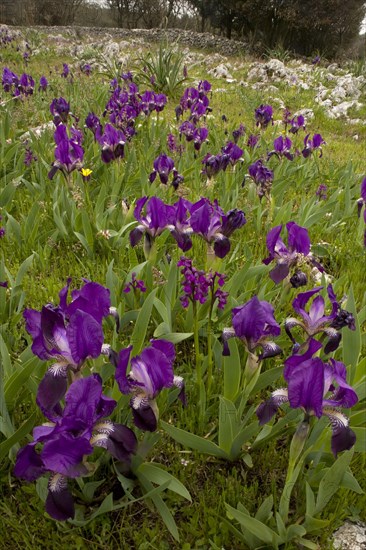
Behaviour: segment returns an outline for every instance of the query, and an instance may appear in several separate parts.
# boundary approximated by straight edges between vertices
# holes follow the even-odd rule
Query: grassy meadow
[[[15,88],[0,90],[0,224],[4,234],[0,237],[0,341],[0,531],[3,548],[147,549],[332,548],[331,535],[346,519],[366,521],[366,371],[366,273],[364,205],[359,201],[361,184],[366,175],[366,84],[358,100],[364,105],[350,117],[360,121],[350,124],[346,118],[330,119],[315,101],[317,85],[333,88],[337,83],[327,79],[326,60],[311,67],[311,85],[306,89],[280,81],[257,88],[246,78],[254,59],[245,54],[219,61],[229,66],[235,82],[213,77],[208,71],[217,65],[213,52],[188,51],[176,45],[123,44],[123,54],[108,55],[89,38],[49,39],[43,31],[24,31],[0,44],[1,71],[6,67],[16,75],[27,74],[34,78],[34,92],[13,97]],[[156,398],[159,411],[158,429],[149,433],[134,426],[127,396],[119,391],[110,360],[104,355],[84,361],[83,376],[100,373],[104,392],[118,403],[111,419],[133,428],[139,444],[128,472],[98,448],[93,455],[93,470],[85,478],[74,478],[70,484],[76,507],[75,519],[54,522],[45,511],[47,475],[29,483],[12,474],[18,450],[32,441],[32,429],[46,421],[36,404],[37,388],[51,363],[32,354],[32,338],[26,330],[23,314],[25,307],[40,311],[45,304],[58,304],[58,295],[70,276],[72,289],[79,288],[85,279],[105,286],[120,318],[120,331],[110,316],[103,321],[104,339],[117,352],[133,343],[136,355],[155,337],[175,344],[174,374],[184,379],[187,402],[184,408],[178,399],[178,389],[164,389]],[[283,362],[294,352],[284,324],[287,317],[298,317],[291,304],[299,293],[321,286],[328,316],[332,308],[325,289],[331,282],[340,305],[355,318],[355,330],[341,327],[342,339],[331,357],[347,366],[347,380],[357,393],[358,403],[344,412],[357,439],[353,448],[332,456],[329,420],[311,415],[309,438],[296,457],[296,473],[287,474],[291,441],[304,413],[285,404],[265,426],[259,426],[255,411],[274,389],[288,386],[283,376]],[[192,248],[182,253],[168,228],[149,241],[152,250],[146,253],[146,239],[131,247],[130,232],[142,223],[134,217],[135,202],[142,197],[157,197],[170,206],[182,198],[194,204],[203,197],[217,202],[225,213],[233,209],[243,210],[247,223],[230,233],[230,251],[220,259],[201,235],[191,234]],[[140,96],[147,90],[166,94],[166,105],[159,111],[140,112],[131,124],[136,132],[124,142],[123,155],[106,163],[101,158],[102,146],[84,123],[89,112],[97,114],[104,129],[113,110],[103,113],[113,91],[111,81],[127,88],[131,82],[120,77],[130,70]],[[222,356],[222,330],[232,326],[232,310],[255,296],[272,304],[281,332],[276,341],[283,353],[259,362],[254,375],[246,376],[251,350],[237,338],[230,340],[230,356]],[[285,225],[291,221],[308,230],[313,258],[324,268],[321,272],[302,257],[299,266],[306,276],[306,286],[294,289],[287,278],[277,284],[268,276],[273,266],[262,263],[268,255],[266,236],[273,227],[283,224],[281,239],[288,244]],[[71,107],[65,125],[80,130],[83,159],[69,174],[59,168],[50,180],[48,175],[55,160],[54,123],[49,104],[62,96]],[[190,258],[197,269],[227,275],[222,290],[229,294],[222,310],[214,299],[182,307],[181,269],[177,264],[182,255]],[[189,116],[189,107],[177,122],[175,109],[187,87],[197,88],[206,79],[212,87],[205,95],[209,106],[194,124],[209,131],[199,150],[178,129]],[[242,124],[245,128],[236,140],[243,153],[224,168],[212,173],[204,160],[208,154],[218,155]],[[159,175],[150,183],[154,160],[165,152],[183,179],[178,186],[160,183]],[[274,177],[260,200],[261,183],[249,176],[249,167],[260,158]],[[314,112],[294,134],[282,120],[286,107],[293,115],[306,108]],[[271,153],[278,136],[291,138],[293,159]],[[263,104],[273,107],[273,122],[256,124],[255,111]],[[325,143],[304,157],[304,138],[320,133]],[[134,275],[147,287],[145,292],[127,287]],[[41,75],[49,81],[45,91],[38,90]],[[337,69],[339,75],[357,70],[350,66]],[[247,146],[250,135],[259,137],[255,147]],[[266,525],[266,540],[259,539],[262,523]],[[168,136],[173,134],[175,147],[168,148]],[[299,327],[295,329],[297,341],[304,337]],[[70,72],[62,77],[66,63]]]

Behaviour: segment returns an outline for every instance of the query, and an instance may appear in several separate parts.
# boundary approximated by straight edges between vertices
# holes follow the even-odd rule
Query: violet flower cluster
[[[53,410],[64,395],[67,387],[67,372],[78,373],[87,359],[99,357],[104,340],[102,324],[103,318],[111,314],[110,295],[109,290],[94,282],[86,282],[80,290],[72,290],[71,295],[71,303],[67,302],[71,279],[68,279],[67,283],[59,294],[60,301],[58,307],[51,304],[44,306],[41,311],[30,309],[24,310],[24,318],[26,322],[26,329],[33,339],[32,352],[42,360],[52,360],[53,364],[46,373],[39,386],[37,396],[37,403],[41,410]]]
[[[182,182],[183,183],[184,179],[175,168],[174,161],[172,158],[163,153],[161,154],[154,160],[153,165],[154,170],[150,173],[149,178],[150,183],[154,182],[157,176],[159,176],[160,182],[165,185],[168,184],[169,177],[172,172],[172,179],[171,184],[176,190]]]
[[[265,129],[271,122],[273,126],[273,110],[272,106],[266,104],[262,104],[257,108],[255,110],[255,114],[256,126],[260,127],[261,129]]]
[[[199,151],[203,143],[207,140],[208,136],[208,129],[204,127],[198,127],[190,121],[186,121],[181,124],[179,128],[179,132],[180,136],[184,135],[187,142],[193,142],[195,151]]]
[[[198,302],[203,305],[210,297],[213,304],[217,300],[219,309],[224,309],[226,305],[228,296],[228,292],[223,291],[222,288],[225,283],[226,276],[220,273],[211,271],[207,274],[205,271],[196,269],[193,265],[192,260],[182,256],[176,265],[181,268],[181,274],[183,275],[182,286],[183,294],[180,298],[181,303],[184,308],[188,307],[190,302]]]
[[[182,198],[173,205],[166,204],[157,197],[143,197],[136,202],[134,215],[139,225],[130,232],[130,242],[133,247],[145,236],[145,254],[148,256],[155,238],[167,229],[176,241],[179,248],[185,252],[192,247],[191,234],[198,234],[213,248],[216,257],[223,258],[229,253],[231,245],[229,239],[234,231],[242,227],[246,222],[244,213],[240,210],[234,209],[225,214],[216,201],[212,203],[205,197],[193,204]]]
[[[180,104],[175,109],[177,120],[188,110],[189,115],[188,120],[192,122],[195,126],[198,123],[199,119],[205,116],[210,111],[208,94],[211,90],[211,84],[206,80],[199,82],[197,88],[191,87],[186,88],[180,100]]]
[[[202,163],[204,166],[202,173],[207,175],[207,177],[211,178],[221,171],[225,171],[230,166],[234,166],[238,161],[242,160],[243,150],[235,143],[230,141],[226,145],[221,148],[221,153],[213,156],[210,152],[203,158]]]
[[[81,145],[82,135],[78,129],[74,128],[70,128],[70,138],[68,135],[67,128],[63,123],[58,124],[54,133],[54,137],[56,144],[55,153],[55,160],[52,164],[52,167],[47,177],[51,180],[59,169],[67,179],[74,170],[80,170],[83,165],[84,151]]]
[[[257,194],[261,200],[263,197],[270,198],[270,196],[274,175],[273,171],[266,166],[261,159],[260,159],[250,165],[248,169],[248,174],[255,184],[257,189]],[[245,184],[245,178],[243,184]]]
[[[13,97],[23,97],[28,96],[33,94],[35,85],[34,79],[29,74],[23,73],[20,77],[15,73],[8,68],[6,66],[3,70],[2,79],[2,85],[5,92],[11,93]]]
[[[62,408],[61,397],[49,408],[43,406],[42,411],[47,419],[46,423],[33,429],[33,441],[18,451],[14,472],[16,476],[29,481],[34,481],[45,474],[49,474],[46,510],[52,518],[61,521],[75,517],[75,508],[73,498],[68,486],[68,479],[73,479],[87,474],[91,471],[86,460],[94,451],[95,447],[103,447],[117,460],[128,464],[137,447],[137,440],[134,432],[125,425],[113,423],[108,419],[118,403],[102,393],[102,381],[98,373],[76,380],[70,385],[65,395],[65,404]]]

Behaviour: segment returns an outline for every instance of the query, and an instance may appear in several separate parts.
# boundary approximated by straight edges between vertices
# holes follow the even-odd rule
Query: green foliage
[[[176,46],[168,44],[168,42],[160,43],[158,51],[155,53],[149,52],[143,57],[138,58],[135,65],[139,68],[136,75],[137,81],[153,87],[156,92],[163,93],[171,97],[175,97],[182,91],[182,86],[186,79],[183,73],[184,63],[184,54],[177,50]]]

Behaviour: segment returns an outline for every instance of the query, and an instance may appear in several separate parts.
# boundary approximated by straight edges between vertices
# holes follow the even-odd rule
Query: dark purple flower
[[[248,169],[249,175],[257,186],[257,193],[261,201],[264,196],[268,199],[270,198],[270,193],[272,186],[274,175],[273,171],[264,165],[263,161],[260,159],[250,165]]]
[[[319,158],[322,157],[322,148],[321,146],[326,143],[320,134],[314,134],[313,138],[311,139],[309,138],[310,134],[308,134],[304,139],[304,149],[302,150],[302,154],[304,158],[306,158],[310,156],[315,150],[319,150],[320,152]]]
[[[115,378],[121,392],[125,394],[134,394],[130,402],[135,424],[138,428],[149,431],[156,431],[159,413],[155,398],[165,388],[176,386],[181,389],[179,397],[185,403],[184,382],[180,376],[174,376],[173,365],[175,358],[175,350],[173,344],[165,340],[151,340],[151,345],[143,350],[140,355],[133,357],[130,362],[131,368],[127,375],[127,370],[132,346],[121,350],[119,355],[111,351],[111,360],[116,366]]]
[[[316,196],[318,197],[319,201],[322,200],[326,200],[327,198],[327,186],[323,184],[320,184],[316,192]]]
[[[153,163],[154,170],[150,174],[149,179],[151,184],[155,180],[157,175],[159,175],[159,178],[162,184],[167,184],[170,174],[174,168],[174,161],[169,157],[163,153],[156,158]]]
[[[13,91],[17,88],[19,81],[19,77],[7,67],[6,66],[3,70],[2,79],[2,85],[5,92],[8,92]]]
[[[254,149],[257,145],[259,140],[259,136],[258,136],[254,134],[250,134],[248,138],[247,145],[249,148]]]
[[[161,112],[164,108],[167,101],[167,97],[163,94],[157,94],[150,90],[146,90],[141,96],[139,106],[139,112],[143,112],[145,115],[149,115],[152,111]]]
[[[343,310],[338,302],[331,284],[327,289],[329,299],[332,306],[332,311],[327,316],[325,313],[325,303],[324,298],[320,295],[313,297],[321,291],[324,287],[319,287],[300,294],[295,298],[292,304],[296,313],[302,317],[302,321],[295,318],[287,318],[285,324],[285,329],[288,335],[294,344],[297,344],[291,332],[294,327],[298,326],[302,328],[309,338],[321,333],[329,339],[323,351],[329,353],[336,350],[339,345],[341,337],[340,329],[347,326],[351,330],[355,330],[355,321],[353,315],[349,312]],[[308,313],[305,308],[312,297],[313,299]]]
[[[234,225],[238,222],[238,228],[246,223],[245,217],[236,211],[234,217],[231,210],[225,215],[223,211],[215,200],[212,204],[207,198],[203,198],[193,204],[190,210],[191,216],[189,221],[193,232],[200,235],[206,240],[208,244],[213,245],[215,255],[220,258],[224,258],[230,251],[230,244],[229,237],[235,229]]]
[[[46,503],[46,510],[54,519],[65,520],[74,516],[74,507],[72,497],[67,486],[67,478],[74,478],[87,474],[89,470],[85,464],[85,457],[91,454],[96,446],[106,448],[116,459],[129,463],[131,456],[136,451],[137,441],[132,431],[125,426],[114,423],[104,418],[110,416],[117,404],[114,400],[102,394],[102,380],[98,374],[94,374],[88,377],[76,380],[70,386],[65,395],[65,405],[63,409],[59,403],[51,409],[42,409],[49,422],[33,429],[33,442],[27,445],[18,452],[14,473],[18,477],[31,481],[35,480],[47,472],[51,472],[48,487],[49,491]],[[36,446],[43,445],[40,451],[36,450]]]
[[[82,65],[81,70],[86,76],[90,76],[90,75],[92,71],[91,65],[87,63],[86,63]]]
[[[272,418],[283,403],[288,402],[292,408],[302,408],[308,417],[313,414],[319,418],[324,415],[329,418],[332,430],[331,447],[335,457],[341,451],[350,449],[354,445],[356,438],[355,434],[349,427],[349,419],[340,412],[340,408],[350,408],[356,404],[358,400],[356,392],[346,382],[346,366],[342,363],[331,359],[329,363],[323,363],[320,358],[311,356],[322,346],[318,342],[311,340],[307,351],[302,355],[291,356],[285,363],[284,377],[288,383],[288,389],[283,388],[274,391],[269,400],[261,404],[256,411],[261,426]],[[327,396],[329,390],[331,394]]]
[[[291,133],[295,134],[300,130],[298,129],[303,128],[305,131],[305,121],[303,116],[301,115],[297,115],[299,116],[295,116],[290,122],[291,126],[289,130]]]
[[[67,122],[70,111],[70,106],[68,102],[62,97],[57,99],[55,98],[50,105],[50,111],[54,118],[53,122],[57,126],[62,123],[64,124]]]
[[[136,278],[136,274],[137,273],[133,272],[131,277],[131,281],[126,284],[123,291],[124,293],[128,293],[132,290],[134,292],[139,291],[144,293],[147,290],[144,281]]]
[[[313,60],[312,59],[312,64],[314,65],[318,65],[320,63],[321,59],[322,58],[318,55],[317,54]]]
[[[58,169],[67,177],[71,174],[72,171],[81,169],[83,164],[84,151],[82,147],[78,142],[80,138],[79,131],[74,130],[74,132],[71,138],[68,137],[66,125],[60,123],[56,128],[54,135],[54,138],[56,143],[55,154],[55,160],[52,165],[52,168],[48,175],[49,179],[52,179]]]
[[[232,142],[228,142],[223,148],[222,146],[222,152],[223,156],[228,156],[228,160],[231,165],[235,165],[241,158],[242,160],[243,150],[237,144]]]
[[[130,240],[131,246],[136,246],[143,236],[145,234],[145,251],[148,257],[153,242],[157,236],[159,236],[166,228],[173,232],[176,213],[175,212],[175,207],[164,203],[157,197],[152,197],[148,198],[147,196],[137,200],[134,212],[135,219],[140,223],[130,233]],[[145,215],[143,215],[143,211],[145,208]]]
[[[28,167],[31,166],[32,162],[36,162],[38,160],[36,155],[33,152],[30,147],[31,146],[26,145],[25,150],[24,164]]]
[[[244,135],[246,130],[245,126],[241,123],[240,124],[239,128],[233,131],[232,134],[234,141],[234,142],[236,145],[240,137]]]
[[[273,125],[273,109],[270,105],[262,104],[256,109],[255,110],[255,114],[256,126],[260,126],[258,127],[265,129],[271,122]]]
[[[96,283],[88,282],[79,290],[72,291],[72,300],[68,305],[67,298],[71,279],[69,279],[66,286],[59,292],[60,302],[59,307],[48,304],[39,311],[31,309],[26,309],[23,315],[26,322],[26,330],[33,338],[32,349],[33,353],[43,360],[54,360],[53,364],[39,385],[37,397],[37,402],[42,411],[52,410],[63,396],[66,389],[67,381],[66,377],[68,369],[74,372],[78,372],[88,357],[96,358],[100,355],[104,339],[102,324],[102,319],[110,314],[110,303],[109,290]]]
[[[29,75],[25,73],[23,73],[20,78],[18,83],[17,90],[19,94],[27,96],[33,94],[35,85],[34,79]]]
[[[191,260],[182,256],[176,265],[182,268],[181,272],[183,279],[181,284],[184,295],[180,297],[181,304],[185,308],[189,307],[189,302],[198,302],[202,304],[206,302],[210,296],[212,304],[218,299],[218,309],[224,309],[227,303],[228,293],[223,291],[221,287],[224,285],[226,276],[217,272],[212,272],[206,273],[202,270],[195,269]]]
[[[63,70],[61,74],[61,77],[66,78],[67,78],[70,73],[70,71],[69,67],[67,63],[63,63]]]
[[[240,338],[244,343],[249,353],[254,353],[258,347],[262,347],[262,354],[257,358],[260,360],[277,355],[282,352],[281,348],[268,338],[273,337],[277,337],[280,333],[280,327],[274,317],[274,309],[272,305],[265,301],[261,301],[255,296],[243,305],[232,309],[232,320],[233,328],[224,328],[222,337],[224,346],[223,355],[229,355],[229,348],[227,342],[229,338],[236,337]]]
[[[40,80],[39,85],[38,91],[46,91],[48,86],[48,82],[46,77],[45,76],[41,76]]]
[[[310,239],[306,228],[299,226],[294,222],[288,222],[286,226],[288,234],[288,249],[280,237],[283,225],[277,226],[270,230],[267,236],[266,241],[267,247],[270,253],[269,257],[262,261],[267,265],[276,259],[276,267],[270,271],[270,278],[277,284],[286,278],[289,274],[292,267],[304,262],[315,263],[310,251]]]
[[[99,117],[92,112],[89,112],[85,120],[85,124],[88,129],[91,130],[94,135],[95,140],[102,135],[102,126]]]
[[[293,160],[294,156],[290,151],[290,150],[292,146],[292,141],[287,136],[283,137],[284,136],[280,136],[274,140],[274,150],[267,155],[269,159],[272,155],[276,155],[280,158],[285,157],[289,160]]]
[[[101,158],[104,163],[108,163],[114,160],[124,157],[124,147],[126,142],[126,138],[123,132],[117,129],[113,126],[111,124],[107,123],[104,128],[103,134],[101,134],[97,131],[95,135],[98,142],[102,146]]]

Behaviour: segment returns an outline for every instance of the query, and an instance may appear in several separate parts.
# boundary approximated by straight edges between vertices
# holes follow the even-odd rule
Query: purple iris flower
[[[55,156],[55,160],[52,164],[52,167],[48,175],[48,179],[52,179],[58,169],[67,177],[76,169],[81,169],[83,164],[84,151],[82,147],[78,142],[80,135],[74,132],[74,134],[70,139],[68,136],[66,126],[60,123],[56,128],[54,135],[55,143],[56,141]]]
[[[264,165],[263,161],[260,159],[250,165],[248,169],[249,175],[257,186],[257,194],[261,200],[264,196],[269,199],[274,176],[273,171]]]
[[[48,82],[46,77],[45,76],[41,76],[40,80],[39,85],[38,91],[46,91],[46,90],[48,86]]]
[[[290,272],[290,268],[294,267],[302,263],[316,263],[310,252],[310,240],[307,229],[298,225],[294,222],[288,222],[286,226],[288,234],[288,249],[280,237],[283,225],[277,226],[270,230],[267,235],[266,242],[270,255],[262,262],[267,265],[275,259],[277,266],[269,272],[269,277],[277,284],[286,278]],[[319,270],[323,270],[322,266],[316,264]]]
[[[291,146],[292,148],[292,143],[291,139],[286,136],[285,137],[281,136],[280,136],[274,140],[274,150],[267,155],[269,159],[272,155],[276,155],[280,158],[285,157],[289,160],[293,161],[294,155],[290,152]]]
[[[20,78],[19,81],[17,89],[19,93],[19,94],[27,96],[33,94],[34,90],[35,83],[33,78],[29,75],[25,73],[23,73]]]
[[[59,521],[74,517],[75,512],[73,499],[68,487],[67,479],[85,475],[90,472],[85,463],[85,457],[93,453],[95,447],[104,447],[117,460],[129,463],[132,455],[136,451],[137,443],[136,437],[130,429],[123,425],[114,423],[105,418],[111,415],[117,404],[116,401],[102,394],[102,380],[98,374],[79,379],[71,384],[65,396],[65,405],[63,409],[59,401],[52,410],[43,409],[43,413],[49,419],[47,423],[33,428],[33,441],[18,451],[14,472],[16,476],[32,482],[44,474],[50,472],[46,510],[50,516]],[[37,450],[42,444],[42,450]]]
[[[174,160],[163,153],[156,158],[153,163],[154,170],[150,173],[149,180],[152,184],[155,180],[157,175],[159,175],[160,180],[162,184],[167,184],[170,174],[174,168]]]
[[[286,332],[295,346],[298,346],[291,331],[294,327],[298,326],[302,328],[310,339],[317,334],[323,334],[329,339],[323,351],[327,354],[337,349],[341,339],[340,329],[347,326],[351,331],[356,329],[354,317],[351,313],[341,308],[334,293],[332,285],[329,285],[327,289],[329,299],[332,305],[332,310],[330,314],[325,315],[325,303],[324,298],[320,295],[313,297],[323,289],[323,287],[319,287],[297,295],[292,304],[293,308],[297,314],[302,317],[302,321],[295,318],[288,318],[285,322],[285,328]],[[309,310],[305,309],[308,303],[311,298],[313,298]]]
[[[86,63],[83,66],[82,64],[81,70],[86,76],[90,76],[91,72],[92,72],[92,68],[90,64]]]
[[[199,151],[203,143],[207,140],[208,134],[208,129],[204,127],[200,127],[202,128],[196,128],[193,134],[194,148],[197,151]]]
[[[147,291],[144,281],[136,278],[136,274],[137,273],[133,272],[131,277],[131,281],[126,284],[123,291],[125,293],[130,293],[132,289],[134,293],[138,291],[143,292],[143,293]]]
[[[124,157],[124,146],[126,142],[126,137],[122,131],[107,123],[104,128],[103,134],[96,133],[96,138],[102,148],[101,157],[103,162],[108,163],[114,160]]]
[[[225,328],[222,335],[223,345],[223,355],[228,356],[230,353],[227,340],[233,337],[237,337],[243,341],[249,353],[253,354],[258,347],[262,347],[262,352],[258,357],[258,361],[280,354],[282,350],[276,343],[270,340],[270,337],[275,337],[279,336],[281,329],[274,317],[274,309],[272,305],[266,301],[260,301],[256,296],[252,296],[254,297],[243,305],[232,309],[232,320],[233,328]]]
[[[304,149],[302,150],[302,154],[304,158],[308,158],[315,150],[319,150],[320,154],[319,153],[319,158],[323,157],[322,156],[322,148],[321,146],[326,143],[320,134],[314,134],[313,138],[311,140],[310,135],[309,133],[304,139]]]
[[[149,255],[152,244],[157,236],[159,236],[165,229],[174,230],[175,214],[175,207],[164,203],[160,198],[154,196],[150,198],[146,196],[137,200],[134,212],[135,219],[139,222],[139,225],[130,232],[130,240],[131,246],[135,247],[145,234],[145,250],[147,255]],[[145,208],[145,215],[143,215],[143,211]]]
[[[191,216],[189,222],[194,233],[201,235],[208,244],[213,245],[215,255],[220,258],[224,258],[230,251],[230,242],[229,238],[235,229],[238,229],[246,223],[245,214],[240,210],[232,210],[225,214],[218,204],[216,200],[212,203],[206,198],[203,198],[192,205],[190,210]]]
[[[206,115],[207,112],[211,110],[209,106],[209,100],[207,95],[211,89],[211,84],[207,81],[201,81],[197,88],[189,87],[185,90],[180,100],[180,105],[176,109],[177,121],[185,110],[190,110],[190,116],[189,118],[195,125],[202,116]]]
[[[16,89],[18,85],[19,81],[19,77],[7,67],[6,66],[3,70],[2,79],[2,85],[5,92],[10,92],[13,88]]]
[[[248,138],[247,145],[249,148],[254,149],[257,145],[259,140],[259,136],[258,136],[254,134],[250,134]]]
[[[163,94],[157,94],[153,91],[147,90],[141,96],[139,107],[139,111],[144,113],[145,115],[149,115],[152,111],[161,112],[164,108],[167,102],[167,97]]]
[[[326,200],[327,198],[327,186],[323,184],[320,184],[315,194],[318,198],[319,202],[321,200]]]
[[[180,126],[179,128],[179,132],[180,136],[183,135],[185,136],[187,142],[193,141],[194,137],[194,132],[196,128],[196,127],[192,122],[188,121],[184,121]]]
[[[290,124],[291,126],[289,130],[291,133],[296,134],[299,130],[301,128],[305,129],[305,121],[303,116],[301,115],[299,115],[290,120]]]
[[[264,104],[262,104],[256,109],[255,110],[255,114],[256,126],[259,126],[264,129],[271,123],[273,124],[273,110],[272,106]]]
[[[69,67],[67,63],[63,63],[63,70],[61,74],[61,77],[66,78],[67,78],[70,73],[70,71]]]
[[[86,282],[80,290],[73,290],[71,294],[72,300],[68,305],[67,298],[71,279],[68,279],[66,286],[59,293],[60,301],[59,306],[48,304],[39,311],[31,309],[26,309],[23,315],[26,322],[26,329],[33,339],[32,352],[42,360],[52,360],[53,364],[40,383],[37,395],[37,403],[41,410],[50,410],[55,407],[66,391],[67,381],[67,371],[78,372],[88,357],[96,358],[100,355],[104,339],[102,324],[102,319],[112,313],[110,306],[110,294],[109,290],[94,282]]]
[[[175,349],[173,344],[165,340],[151,340],[151,345],[143,350],[140,355],[133,357],[130,361],[130,370],[127,375],[127,370],[132,346],[121,350],[119,355],[110,350],[110,359],[116,367],[115,378],[121,392],[125,394],[134,394],[130,402],[135,425],[142,430],[153,431],[157,429],[159,414],[156,398],[163,389],[175,386],[180,388],[179,398],[185,405],[184,380],[178,376],[174,376],[173,365],[175,358]]]
[[[90,130],[91,130],[94,135],[95,140],[96,140],[98,135],[99,137],[102,133],[102,126],[99,117],[92,112],[89,112],[85,120],[85,126]]]
[[[234,142],[236,145],[240,137],[244,135],[246,130],[245,126],[241,123],[238,129],[237,129],[232,132],[233,140],[234,138]]]
[[[350,449],[355,444],[356,436],[349,426],[349,419],[340,412],[340,408],[350,408],[358,402],[357,393],[347,384],[346,375],[346,368],[343,363],[330,359],[330,363],[325,363],[318,357],[313,358],[312,355],[321,348],[321,344],[314,340],[310,340],[308,349],[303,355],[293,355],[285,361],[284,377],[288,384],[288,388],[282,388],[274,391],[269,400],[261,404],[257,409],[256,413],[261,425],[267,422],[275,415],[282,404],[288,402],[291,408],[302,408],[307,416],[307,421],[312,414],[319,418],[324,415],[329,418],[332,430],[331,447],[335,457],[341,451]]]
[[[50,107],[50,111],[54,118],[53,123],[57,126],[62,123],[66,123],[68,119],[68,115],[70,114],[70,106],[68,102],[62,97],[55,99],[51,102]]]
[[[27,167],[31,166],[32,163],[37,161],[38,160],[36,155],[33,152],[28,144],[26,144],[25,151],[24,163]]]
[[[204,166],[202,173],[207,175],[208,178],[211,178],[222,170],[225,171],[228,165],[227,159],[224,160],[222,154],[214,155],[209,153],[203,158],[202,163]]]

